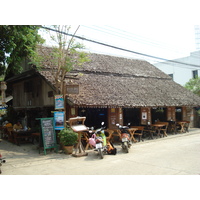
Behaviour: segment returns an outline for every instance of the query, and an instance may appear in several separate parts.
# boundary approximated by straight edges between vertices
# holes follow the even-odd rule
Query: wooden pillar
[[[69,118],[73,118],[78,116],[78,108],[76,107],[71,106],[67,105],[66,114],[67,121]]]
[[[187,107],[182,107],[182,120],[184,121],[188,121],[187,117],[186,108]]]
[[[186,121],[190,121],[190,126],[191,128],[195,127],[199,127],[199,119],[198,121],[199,117],[196,111],[191,107],[186,107],[186,116],[184,120]]]
[[[116,129],[116,124],[118,123],[122,125],[123,125],[123,113],[122,108],[108,108],[108,128],[111,129]]]
[[[147,107],[143,107],[145,108],[141,108],[141,124],[143,125],[147,125],[149,121],[150,125],[151,123],[151,108]]]
[[[175,108],[176,107],[167,107],[167,121],[172,121],[170,120],[175,121],[176,121]]]
[[[120,124],[124,125],[123,124],[123,112],[122,108],[118,108],[119,112],[119,117],[118,115],[119,119],[118,117],[119,123]]]

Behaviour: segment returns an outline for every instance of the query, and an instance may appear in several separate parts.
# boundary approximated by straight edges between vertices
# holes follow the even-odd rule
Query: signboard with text
[[[55,112],[54,113],[54,118],[55,130],[63,130],[64,128],[64,116],[65,112],[63,111],[57,111]]]
[[[69,94],[79,94],[79,85],[66,85],[66,93]]]
[[[63,95],[55,95],[55,108],[56,110],[63,109],[64,109],[64,100]]]
[[[46,149],[48,149],[55,148],[57,152],[58,150],[56,139],[56,136],[54,126],[54,118],[40,118],[41,124],[42,136],[44,147],[44,152],[46,156]]]

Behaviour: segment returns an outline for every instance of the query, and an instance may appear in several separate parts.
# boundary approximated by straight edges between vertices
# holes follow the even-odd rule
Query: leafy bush
[[[77,142],[78,138],[78,133],[74,132],[71,128],[66,128],[62,130],[58,133],[58,137],[60,138],[61,145],[62,144],[65,146],[72,146]]]

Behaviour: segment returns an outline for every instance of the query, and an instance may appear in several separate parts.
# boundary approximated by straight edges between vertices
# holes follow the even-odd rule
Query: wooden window
[[[168,74],[172,79],[173,81],[173,74]]]
[[[53,97],[53,91],[49,91],[48,93],[48,97]]]
[[[24,92],[27,93],[34,91],[33,90],[33,85],[32,81],[26,81],[28,82],[24,82]]]
[[[197,78],[198,76],[198,70],[193,70],[192,73],[193,78]]]

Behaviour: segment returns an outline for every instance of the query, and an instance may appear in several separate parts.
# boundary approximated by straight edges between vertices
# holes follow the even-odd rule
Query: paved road
[[[168,137],[151,140],[133,144],[129,153],[127,154],[122,151],[120,146],[116,145],[118,151],[117,155],[105,155],[103,160],[99,159],[96,152],[92,150],[88,151],[88,156],[76,158],[62,153],[48,153],[48,155],[39,155],[35,145],[26,144],[19,147],[4,141],[0,145],[0,152],[7,157],[7,162],[2,167],[3,175],[200,175],[200,129],[194,129],[188,133],[173,135],[169,135]]]

